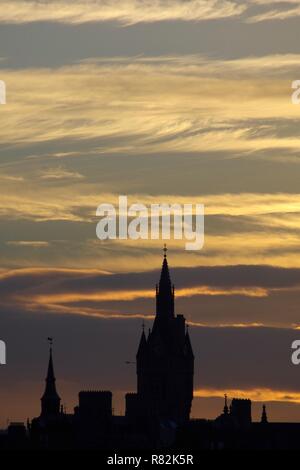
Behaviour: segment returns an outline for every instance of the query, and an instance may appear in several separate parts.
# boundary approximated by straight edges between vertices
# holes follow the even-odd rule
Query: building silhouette
[[[130,421],[145,420],[162,420],[172,422],[177,425],[189,421],[193,394],[194,356],[188,331],[183,315],[175,315],[175,289],[171,282],[165,248],[163,263],[159,283],[156,287],[156,314],[152,330],[146,335],[143,327],[136,357],[137,377],[137,394],[126,394],[126,416]]]
[[[0,449],[64,449],[131,450],[137,451],[159,449],[177,450],[195,453],[204,450],[212,450],[287,449],[300,450],[300,423],[273,423],[268,419],[266,405],[262,407],[261,422],[252,422],[251,401],[247,399],[232,398],[230,406],[226,394],[223,412],[215,420],[199,419],[191,419],[190,414],[193,395],[194,356],[187,326],[183,315],[175,315],[175,289],[171,282],[165,247],[159,283],[156,287],[156,314],[152,329],[146,334],[143,328],[136,356],[137,392],[126,394],[126,409],[125,416],[114,416],[112,406],[112,391],[87,390],[79,392],[79,401],[73,413],[67,414],[61,405],[61,398],[57,392],[52,349],[52,339],[48,338],[50,344],[49,357],[45,388],[41,401],[41,411],[39,416],[28,421],[26,426],[22,423],[11,423],[5,431],[0,432]]]

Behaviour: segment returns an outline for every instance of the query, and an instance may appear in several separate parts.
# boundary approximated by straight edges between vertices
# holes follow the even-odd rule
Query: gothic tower
[[[160,280],[156,288],[156,315],[153,326],[147,337],[143,329],[137,354],[137,395],[126,398],[139,414],[143,414],[153,418],[169,420],[179,424],[186,422],[189,418],[193,394],[194,357],[189,335],[183,315],[175,315],[174,307],[175,289],[171,282],[166,252],[165,248]]]
[[[46,418],[59,416],[60,410],[60,398],[56,390],[54,370],[53,364],[52,353],[52,345],[50,341],[50,352],[49,359],[47,376],[46,381],[46,385],[44,393],[41,399],[41,416]]]

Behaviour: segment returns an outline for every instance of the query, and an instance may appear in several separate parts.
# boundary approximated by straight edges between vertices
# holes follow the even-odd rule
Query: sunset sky
[[[96,207],[103,202],[116,203],[119,195],[127,195],[130,203],[203,203],[205,207],[205,245],[202,251],[186,252],[182,240],[168,242],[168,259],[176,291],[176,311],[187,317],[195,356],[195,396],[192,416],[212,418],[221,413],[223,395],[252,398],[255,420],[260,418],[261,403],[266,401],[269,420],[300,421],[300,368],[291,364],[291,343],[300,337],[300,106],[291,104],[292,82],[300,78],[300,0],[53,0],[0,0],[0,79],[7,83],[7,104],[0,107],[0,338],[7,343],[7,366],[0,366],[0,427],[6,426],[7,420],[23,420],[39,413],[48,357],[47,336],[54,336],[54,359],[59,394],[71,413],[80,389],[104,389],[113,390],[115,413],[123,412],[123,393],[135,390],[135,365],[125,365],[125,360],[134,361],[143,320],[150,328],[155,310],[154,295],[162,260],[163,241],[101,241],[96,238]]]

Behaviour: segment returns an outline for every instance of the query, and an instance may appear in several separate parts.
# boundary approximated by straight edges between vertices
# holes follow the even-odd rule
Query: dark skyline
[[[266,386],[253,390],[249,385],[254,380],[265,380],[265,361],[271,365],[275,362],[280,366],[279,355],[275,353],[279,343],[272,344],[272,336],[266,344],[268,330],[255,327],[248,329],[226,328],[227,335],[220,334],[219,328],[195,326],[192,321],[189,330],[193,345],[195,357],[194,397],[192,412],[192,417],[214,418],[222,406],[224,393],[241,398],[250,398],[254,401],[253,418],[259,420],[262,403],[268,403],[269,414],[274,421],[298,421],[297,406],[293,402],[298,401],[298,395],[285,395],[279,391],[277,397],[272,389],[278,381],[278,375],[270,382],[271,377],[267,376]],[[125,414],[125,395],[128,391],[133,392],[136,386],[135,357],[137,346],[141,341],[138,335],[143,334],[152,324],[155,316],[145,313],[142,326],[134,315],[128,326],[128,320],[122,322],[123,328],[120,336],[118,328],[109,329],[105,318],[101,320],[101,328],[96,328],[99,318],[94,319],[89,326],[79,318],[73,317],[74,329],[71,334],[79,331],[83,338],[90,338],[90,348],[82,350],[80,341],[70,341],[67,345],[63,342],[69,323],[65,322],[65,327],[62,331],[56,330],[55,340],[56,352],[56,367],[61,400],[57,397],[54,401],[60,401],[55,406],[59,409],[61,405],[70,412],[75,405],[78,389],[111,389],[114,393],[113,406],[116,414]],[[38,397],[42,395],[43,382],[41,377],[45,371],[45,356],[37,353],[38,343],[44,349],[46,335],[38,338],[38,331],[31,331],[29,349],[24,342],[24,364],[28,359],[28,349],[33,360],[42,365],[35,369],[36,383],[29,402],[21,404],[21,412],[14,406],[9,417],[9,406],[2,407],[6,410],[8,420],[15,421],[36,414],[39,407]],[[161,290],[167,283],[172,296],[173,288],[171,283],[165,256],[160,277]],[[24,378],[15,396],[20,397],[32,375],[33,369],[25,369],[21,372]],[[51,341],[50,356],[47,375],[50,380],[50,384],[46,381],[46,390],[53,387],[52,338],[47,338]],[[294,366],[290,366],[291,375],[281,375],[281,381],[288,390]],[[53,331],[53,323],[46,314],[43,321],[44,330]],[[245,364],[243,350],[253,349],[253,354]],[[152,283],[152,312],[154,312],[155,283]],[[176,301],[176,309],[173,301],[171,311],[178,312],[179,297]],[[109,340],[106,345],[98,339],[106,336]],[[255,359],[256,369],[252,372],[251,365]],[[3,394],[3,404],[10,399]],[[287,329],[286,342],[291,337]],[[240,366],[239,374],[232,373]],[[116,317],[115,326],[122,319]],[[282,408],[283,401],[287,401],[287,406]],[[161,308],[157,302],[156,313]],[[210,384],[217,384],[217,388],[213,388]],[[156,280],[160,273],[155,271]],[[254,352],[252,345],[256,340]],[[69,382],[71,376],[76,378]],[[124,388],[119,388],[121,382]],[[242,349],[240,343],[242,337]]]
[[[7,419],[23,420],[36,414],[47,355],[44,337],[54,336],[57,376],[66,406],[72,410],[77,401],[76,389],[104,387],[114,392],[114,409],[124,411],[123,393],[135,390],[134,367],[123,362],[133,360],[143,321],[146,329],[153,323],[155,308],[153,287],[158,279],[162,241],[99,241],[96,236],[96,209],[102,202],[115,203],[120,193],[128,196],[129,202],[203,203],[205,207],[205,246],[200,252],[187,252],[179,240],[168,242],[173,281],[176,285],[176,313],[186,316],[195,353],[195,396],[192,412],[194,416],[215,417],[223,406],[223,394],[253,399],[253,414],[258,420],[264,398],[273,420],[300,421],[300,368],[291,364],[291,343],[299,338],[300,277],[299,106],[291,104],[291,83],[299,78],[300,47],[299,43],[300,11],[297,2],[260,0],[183,0],[148,2],[144,0],[73,1],[69,0],[44,1],[0,0],[0,79],[6,81],[7,105],[0,105],[0,337],[7,345],[7,366],[0,366],[0,413],[0,427],[6,427]]]
[[[86,388],[78,392],[78,402],[73,411],[67,410],[58,392],[53,360],[53,338],[48,336],[49,348],[49,358],[44,391],[40,401],[40,412],[36,417],[28,418],[26,423],[10,422],[0,435],[0,449],[67,450],[93,449],[108,452],[113,450],[117,452],[128,451],[135,452],[160,450],[177,451],[189,450],[192,454],[204,450],[250,450],[267,449],[278,450],[299,448],[300,423],[287,422],[279,423],[270,420],[265,402],[262,407],[259,421],[253,420],[251,399],[233,397],[229,405],[227,393],[224,397],[224,408],[214,419],[192,418],[191,412],[194,390],[194,354],[189,332],[189,327],[183,315],[175,313],[176,295],[175,286],[172,282],[167,259],[167,249],[165,244],[163,260],[159,281],[156,285],[156,307],[154,320],[146,335],[144,322],[134,362],[125,362],[136,366],[136,391],[125,394],[126,407],[123,415],[116,414],[113,407],[112,392],[102,388],[98,390]]]

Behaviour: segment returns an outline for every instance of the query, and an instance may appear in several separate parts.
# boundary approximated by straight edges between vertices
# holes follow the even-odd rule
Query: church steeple
[[[54,416],[58,415],[60,411],[60,398],[57,392],[56,388],[54,371],[52,353],[52,338],[48,338],[50,345],[49,358],[47,375],[46,380],[46,385],[44,393],[41,399],[41,415],[45,417]]]
[[[267,424],[268,422],[267,414],[266,410],[266,406],[264,404],[263,407],[261,419],[261,423],[263,424]]]
[[[162,267],[159,284],[156,288],[156,317],[167,319],[168,318],[174,318],[174,298],[175,292],[171,282],[168,264],[167,257],[167,249],[165,244],[164,249],[164,255]]]

